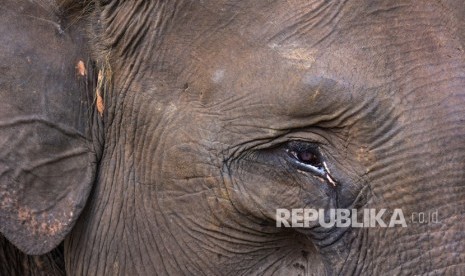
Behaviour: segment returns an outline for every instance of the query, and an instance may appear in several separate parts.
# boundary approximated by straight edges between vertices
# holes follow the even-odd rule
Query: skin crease
[[[105,91],[102,133],[105,141],[96,179],[84,210],[64,243],[65,267],[70,275],[382,275],[459,275],[465,273],[465,241],[463,230],[465,199],[465,145],[463,139],[465,132],[465,60],[463,28],[464,9],[458,1],[442,1],[423,3],[416,1],[218,1],[191,3],[187,1],[160,3],[153,1],[98,4],[89,16],[93,56],[98,66],[108,62],[112,72],[110,88]],[[305,208],[402,208],[409,227],[383,228],[325,229],[316,224],[308,229],[284,229],[275,227],[276,208]],[[282,149],[290,141],[302,141],[318,147],[336,185],[296,167]],[[432,212],[438,210],[439,223],[415,224],[408,222],[413,212]]]

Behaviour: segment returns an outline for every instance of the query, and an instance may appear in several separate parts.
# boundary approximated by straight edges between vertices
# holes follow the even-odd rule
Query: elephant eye
[[[326,174],[321,155],[317,146],[311,143],[296,141],[294,141],[287,144],[286,151],[290,158],[291,163],[299,168],[321,176],[323,176]]]

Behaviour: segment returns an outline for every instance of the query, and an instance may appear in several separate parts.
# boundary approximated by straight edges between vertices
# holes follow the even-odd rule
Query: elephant
[[[464,275],[465,271],[465,6],[462,0],[417,1],[413,0],[265,0],[243,1],[137,0],[129,1],[107,0],[3,0],[0,9],[0,273],[8,275],[420,275]],[[325,227],[321,220],[331,219],[331,210],[351,210],[350,225]],[[365,220],[366,210],[377,212],[375,224],[354,225],[358,218]],[[379,222],[386,214],[397,214],[395,224]],[[318,220],[305,210],[322,210]],[[308,219],[306,224],[296,224],[300,218]],[[280,217],[278,210],[289,210]]]

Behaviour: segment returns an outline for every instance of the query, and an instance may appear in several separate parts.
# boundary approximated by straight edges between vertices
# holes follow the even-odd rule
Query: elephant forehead
[[[430,101],[433,96],[435,102],[441,100],[438,93],[423,94],[411,92],[425,84],[422,76],[450,78],[447,68],[463,61],[464,57],[458,55],[454,47],[461,48],[452,38],[453,24],[447,20],[439,20],[442,9],[431,4],[421,6],[410,1],[378,1],[374,4],[370,1],[303,1],[299,3],[259,1],[251,3],[241,2],[228,8],[233,0],[190,7],[188,13],[178,12],[185,17],[175,19],[175,25],[167,32],[158,57],[164,67],[157,72],[147,71],[152,76],[144,79],[151,94],[153,78],[159,80],[165,71],[177,76],[174,85],[169,80],[165,83],[179,87],[177,91],[197,103],[217,110],[226,120],[239,114],[262,117],[263,124],[268,125],[270,121],[277,122],[272,116],[280,115],[283,121],[291,117],[313,117],[310,115],[331,112],[335,114],[350,107],[355,110],[369,100],[381,102],[389,109],[393,106],[400,110],[404,107],[399,104],[407,94],[418,99],[411,104]],[[445,88],[437,85],[436,90]],[[148,58],[143,62],[153,62]],[[269,118],[262,114],[270,114]],[[457,58],[452,60],[448,56]]]
[[[455,48],[460,47],[453,39],[453,23],[443,19],[444,27],[437,24],[440,15],[438,6],[415,6],[412,2],[402,1],[394,4],[387,1],[380,1],[375,4],[364,1],[307,1],[293,6],[283,2],[260,6],[259,4],[247,10],[238,9],[221,28],[214,29],[191,45],[190,66],[183,66],[184,70],[196,72],[203,75],[197,79],[208,80],[201,85],[204,100],[214,103],[233,96],[249,97],[253,94],[260,98],[283,94],[295,94],[297,98],[315,95],[315,90],[308,86],[308,80],[323,79],[333,80],[352,92],[353,96],[365,97],[367,93],[372,93],[368,88],[388,89],[407,93],[416,87],[419,76],[435,74],[451,64],[447,56],[457,56],[457,51],[453,52]],[[408,81],[409,85],[399,86],[402,79]],[[463,56],[455,61],[462,63]],[[229,89],[214,89],[222,86]],[[411,39],[414,34],[417,39]]]
[[[250,108],[252,114],[262,114],[272,112],[285,118],[306,116],[318,114],[329,108],[337,112],[337,107],[352,106],[363,98],[371,98],[373,92],[366,88],[380,87],[384,79],[375,82],[375,70],[367,70],[368,66],[361,60],[355,56],[351,48],[334,48],[331,57],[326,56],[325,52],[320,49],[291,46],[274,46],[256,47],[250,46],[230,36],[224,39],[229,42],[216,52],[212,53],[207,50],[193,52],[193,62],[186,70],[191,78],[189,88],[199,95],[200,102],[206,106],[213,106],[217,108],[226,105],[226,109],[238,104],[244,109]],[[355,68],[362,68],[367,71],[357,75]],[[203,59],[209,62],[197,62]]]

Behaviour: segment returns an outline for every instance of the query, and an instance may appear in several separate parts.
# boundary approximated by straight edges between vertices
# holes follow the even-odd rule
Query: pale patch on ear
[[[279,55],[290,61],[290,63],[294,64],[304,69],[311,68],[314,63],[316,59],[316,50],[297,46],[293,45],[279,45],[274,43],[269,45],[270,48],[278,52]]]
[[[104,103],[102,95],[103,79],[103,70],[99,70],[98,75],[96,91],[96,104],[97,110],[101,117],[102,116],[103,116],[104,107]]]
[[[75,67],[76,69],[76,74],[79,76],[86,76],[87,74],[87,70],[85,66],[85,63],[81,60],[79,60]]]
[[[68,221],[61,221],[57,219],[53,218],[47,218],[41,215],[41,221],[47,221],[41,223],[37,220],[33,211],[34,210],[24,207],[20,207],[17,212],[18,212],[18,219],[20,223],[28,226],[30,231],[35,234],[48,235],[54,235],[60,232],[67,225],[72,222],[73,212],[70,212],[70,214],[63,213],[64,217],[68,217]]]

